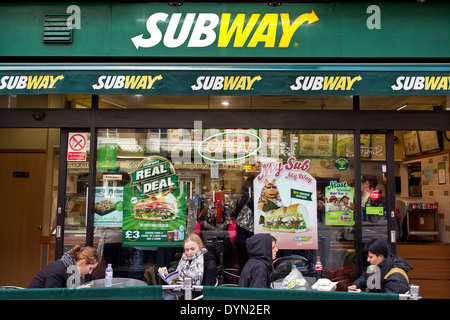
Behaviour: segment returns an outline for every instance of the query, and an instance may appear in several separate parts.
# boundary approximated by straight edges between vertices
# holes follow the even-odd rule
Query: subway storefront
[[[448,111],[450,80],[448,18],[450,6],[444,3],[420,3],[410,2],[392,3],[256,3],[132,3],[122,2],[74,3],[1,3],[0,126],[0,155],[2,159],[2,209],[1,259],[10,265],[0,264],[0,284],[26,287],[39,269],[61,256],[76,244],[97,246],[103,261],[91,278],[103,278],[107,264],[113,265],[115,277],[139,279],[150,285],[161,284],[156,270],[163,265],[174,270],[182,252],[182,242],[188,234],[198,233],[215,256],[219,270],[218,284],[235,284],[246,260],[245,239],[256,233],[271,233],[278,241],[278,255],[274,263],[273,282],[281,281],[290,271],[290,261],[301,261],[305,276],[315,277],[314,265],[320,256],[324,277],[338,283],[337,290],[343,291],[368,267],[363,250],[366,241],[377,237],[387,240],[392,252],[418,261],[416,270],[430,261],[423,251],[444,252],[434,263],[446,269],[448,256],[450,202],[449,187],[450,116]],[[429,290],[430,298],[448,298],[448,280],[437,275],[424,279],[419,272],[411,277]],[[251,208],[253,223],[245,225],[238,218],[245,204]],[[420,14],[421,28],[415,27]]]

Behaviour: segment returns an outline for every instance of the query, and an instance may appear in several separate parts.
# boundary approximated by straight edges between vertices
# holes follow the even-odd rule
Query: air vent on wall
[[[70,17],[70,14],[63,14],[57,15],[52,14],[44,16],[44,22],[43,43],[72,43],[72,30],[74,29],[68,27],[68,23],[67,22]]]

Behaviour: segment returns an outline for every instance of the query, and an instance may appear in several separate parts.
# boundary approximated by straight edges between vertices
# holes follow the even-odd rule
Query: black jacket
[[[67,267],[60,259],[51,263],[38,272],[30,284],[28,288],[63,288],[68,287],[66,283],[69,275],[67,272]]]
[[[380,288],[369,289],[370,292],[392,293],[396,293],[401,294],[406,293],[409,289],[409,280],[406,273],[413,269],[411,265],[404,259],[394,255],[392,255],[378,265],[380,269]],[[366,273],[354,282],[353,284],[357,286],[359,289],[364,290],[367,288],[367,281],[371,274],[366,272]]]
[[[216,282],[217,273],[216,260],[214,254],[209,251],[207,251],[204,255],[203,260],[204,258],[204,271],[202,285],[213,286],[215,286]]]
[[[266,288],[270,288],[271,278],[271,274],[273,269],[272,264],[272,239],[270,234],[257,234],[247,239],[247,250],[249,257],[249,259],[243,269],[239,279],[238,286],[241,287]]]

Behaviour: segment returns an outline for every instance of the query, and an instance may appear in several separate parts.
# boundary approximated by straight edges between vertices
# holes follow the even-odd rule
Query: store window
[[[99,95],[99,108],[126,109],[153,109],[157,108],[182,109],[252,109],[266,109],[273,110],[274,108],[283,110],[288,109],[327,110],[351,110],[353,107],[353,101],[351,96],[277,96],[273,95],[259,96],[222,96],[192,95],[143,95],[139,94],[135,95],[115,94],[117,95]]]
[[[41,95],[0,95],[0,108],[55,108],[78,109],[88,109],[92,107],[92,95],[88,94],[76,95],[52,94],[43,94]]]
[[[96,197],[95,202],[95,242],[102,254],[102,267],[111,262],[117,276],[136,278],[158,284],[157,268],[163,266],[174,269],[181,255],[183,239],[190,233],[200,233],[207,248],[216,254],[221,283],[236,283],[240,270],[245,263],[245,239],[253,233],[237,225],[236,220],[245,202],[254,209],[256,222],[253,232],[270,232],[279,240],[278,259],[275,263],[274,281],[283,277],[290,271],[290,263],[287,258],[294,256],[294,260],[302,259],[304,275],[314,277],[314,265],[319,255],[324,266],[324,275],[331,279],[339,279],[343,287],[355,276],[354,177],[353,135],[352,131],[259,129],[231,130],[200,128],[193,129],[99,129],[98,136]],[[270,214],[278,213],[296,209],[290,218],[271,219]],[[97,273],[102,278],[103,272],[100,268]],[[284,167],[284,174],[276,174]],[[293,168],[301,171],[287,171]]]
[[[447,96],[441,95],[429,95],[425,96],[415,95],[361,95],[360,100],[361,110],[396,110],[400,111],[425,110],[433,111],[434,110],[445,110],[448,104],[447,100]]]

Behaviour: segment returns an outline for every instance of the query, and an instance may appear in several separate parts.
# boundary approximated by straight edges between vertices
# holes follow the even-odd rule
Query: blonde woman
[[[179,277],[178,283],[181,284],[184,282],[184,278],[188,277],[192,279],[192,285],[199,285],[214,286],[216,282],[217,270],[214,255],[205,248],[204,247],[201,238],[196,234],[188,235],[183,244],[184,252],[179,262],[177,269]],[[168,271],[166,267],[163,267],[158,270],[166,276],[168,275]],[[178,298],[171,294],[169,295],[164,295],[163,299],[170,299],[174,297]]]

